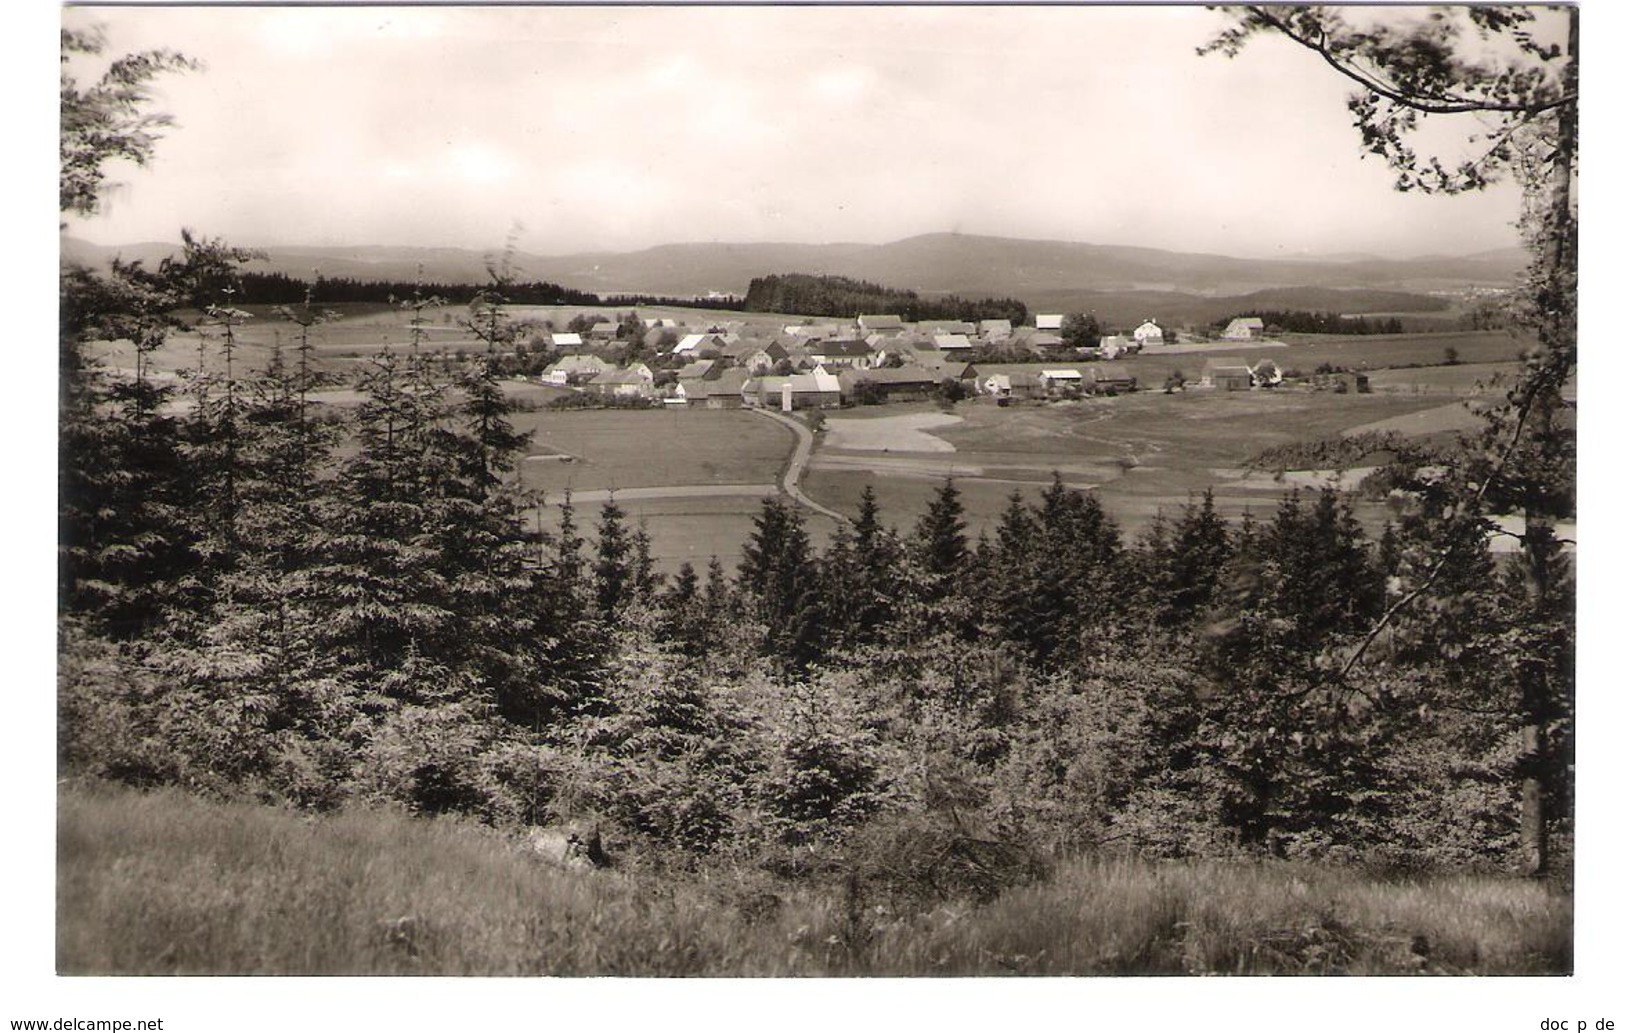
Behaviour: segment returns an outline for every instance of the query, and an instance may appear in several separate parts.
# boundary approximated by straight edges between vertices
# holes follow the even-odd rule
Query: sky
[[[1396,257],[1468,253],[1516,244],[1517,190],[1512,184],[1458,199],[1398,193],[1380,161],[1362,158],[1345,106],[1348,85],[1312,55],[1282,41],[1257,40],[1234,59],[1195,55],[1223,18],[1200,7],[417,8],[411,7],[65,8],[64,25],[104,25],[111,54],[164,45],[203,61],[205,70],[161,79],[153,105],[176,118],[148,167],[114,166],[115,189],[101,217],[69,221],[68,232],[102,244],[177,239],[182,226],[244,245],[437,245],[491,249],[515,233],[520,249],[548,255],[695,241],[884,242],[942,230],[1262,257],[1362,253]]]

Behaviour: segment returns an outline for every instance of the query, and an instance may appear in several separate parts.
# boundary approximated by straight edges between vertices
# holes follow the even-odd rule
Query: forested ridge
[[[1007,319],[1018,325],[1027,321],[1027,305],[1015,298],[964,299],[954,295],[938,298],[921,298],[916,291],[898,289],[840,276],[793,273],[752,278],[743,303],[744,311],[856,319],[860,315],[893,314],[906,321]]]

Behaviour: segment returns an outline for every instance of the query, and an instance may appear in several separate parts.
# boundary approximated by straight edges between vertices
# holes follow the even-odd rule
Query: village
[[[1071,346],[1062,334],[1067,315],[1041,312],[1030,326],[1013,326],[1009,319],[906,322],[896,314],[859,315],[854,321],[824,320],[778,326],[731,318],[692,326],[671,318],[628,321],[642,333],[638,341],[627,340],[627,322],[600,321],[576,331],[541,333],[532,344],[559,356],[541,371],[539,380],[614,404],[716,409],[763,407],[791,410],[837,408],[848,405],[986,396],[1001,402],[1120,394],[1141,388],[1140,378],[1113,362],[1147,352],[1188,352],[1263,343],[1266,327],[1259,317],[1233,318],[1214,342],[1175,344],[1178,335],[1149,318],[1131,331],[1094,337],[1082,346]],[[1253,366],[1231,356],[1207,361],[1199,380],[1153,385],[1173,389],[1196,386],[1238,391],[1281,383],[1281,368],[1267,360]]]

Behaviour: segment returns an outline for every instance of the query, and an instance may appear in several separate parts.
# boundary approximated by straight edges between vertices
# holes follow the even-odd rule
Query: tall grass
[[[1573,904],[1566,895],[1539,884],[1483,876],[1383,882],[1349,871],[1283,864],[1153,864],[1130,860],[1089,860],[1064,863],[1047,883],[1011,890],[989,905],[955,904],[904,915],[890,914],[852,883],[786,884],[747,870],[676,876],[634,872],[571,872],[547,866],[501,833],[466,823],[361,811],[316,819],[254,805],[207,802],[173,791],[147,793],[93,786],[65,790],[59,802],[57,966],[62,973],[444,974],[701,976],[1294,973],[1553,973],[1569,971]]]

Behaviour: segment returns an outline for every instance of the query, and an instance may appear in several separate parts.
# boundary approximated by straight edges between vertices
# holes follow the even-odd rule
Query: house
[[[679,382],[694,380],[714,381],[724,372],[717,360],[709,359],[700,359],[685,365],[677,371],[677,377]]]
[[[564,332],[550,334],[550,344],[554,349],[562,351],[571,350],[579,350],[584,346],[582,336],[578,333]]]
[[[725,343],[717,333],[695,333],[686,335],[680,339],[673,349],[673,354],[683,356],[690,359],[719,357],[726,347]]]
[[[838,324],[828,323],[811,323],[784,327],[783,333],[787,335],[805,340],[815,338],[833,338],[841,335],[842,329]]]
[[[951,356],[924,354],[915,358],[913,365],[927,371],[939,382],[946,379],[957,380],[967,384],[974,391],[979,374],[974,364],[961,361]]]
[[[1224,340],[1237,341],[1259,340],[1263,337],[1265,328],[1263,321],[1260,317],[1238,317],[1231,320],[1221,335]]]
[[[979,331],[982,338],[990,343],[1008,338],[1013,332],[1011,321],[1007,319],[993,319],[989,320],[982,320],[979,325]]]
[[[1053,313],[1044,313],[1035,315],[1035,328],[1040,331],[1046,331],[1058,334],[1061,330],[1065,318],[1063,314]]]
[[[974,336],[978,333],[976,325],[970,322],[959,320],[936,320],[934,321],[921,321],[915,326],[918,332],[933,336],[940,334],[956,334],[968,336]]]
[[[614,340],[618,331],[618,324],[611,322],[599,322],[590,327],[587,335],[589,339],[600,342]]]
[[[1038,331],[1026,336],[1023,343],[1029,348],[1040,350],[1060,348],[1064,346],[1064,340],[1056,334],[1046,331]]]
[[[938,351],[967,351],[976,347],[966,334],[959,333],[954,334],[938,334],[933,336],[932,342]]]
[[[721,373],[714,382],[699,381],[690,386],[703,388],[703,407],[710,409],[739,409],[745,405],[744,388],[750,376],[744,369],[730,368]]]
[[[779,362],[789,357],[788,351],[775,341],[762,345],[757,342],[741,342],[741,346],[728,351],[738,367],[753,372],[768,372]]]
[[[1203,385],[1222,390],[1249,390],[1253,382],[1251,369],[1244,364],[1229,360],[1210,360],[1206,365],[1202,379]]]
[[[838,408],[841,401],[840,383],[837,377],[820,367],[812,372],[787,376],[763,376],[747,381],[743,387],[745,404],[783,409]]]
[[[982,392],[999,399],[1029,399],[1043,396],[1044,388],[1038,377],[1031,373],[1016,371],[1017,372],[992,374],[981,382]]]
[[[1092,382],[1078,369],[1043,369],[1038,374],[1038,380],[1045,391],[1052,394],[1067,392],[1081,392],[1089,387]]]
[[[1109,335],[1100,340],[1097,350],[1103,358],[1110,360],[1137,350],[1138,346],[1128,337],[1121,335]]]
[[[877,333],[888,336],[894,336],[903,332],[906,328],[900,316],[893,314],[879,314],[877,315],[859,315],[857,323],[859,330],[859,336],[865,337]]]
[[[1133,331],[1133,338],[1136,343],[1141,346],[1162,344],[1164,340],[1164,331],[1152,320],[1146,320]]]
[[[652,373],[640,363],[633,368],[622,370],[615,370],[596,376],[588,386],[587,390],[605,397],[624,398],[655,398]]]
[[[543,382],[557,386],[580,384],[614,370],[614,365],[595,355],[570,355],[562,357],[544,369],[541,378]]]
[[[806,349],[811,360],[817,365],[833,367],[865,369],[874,365],[875,359],[874,353],[866,342],[854,339],[833,339],[819,341],[808,345]]]
[[[918,367],[906,367],[843,371],[838,376],[842,395],[849,400],[870,391],[884,400],[924,400],[930,398],[940,385],[941,379],[932,371]]]

